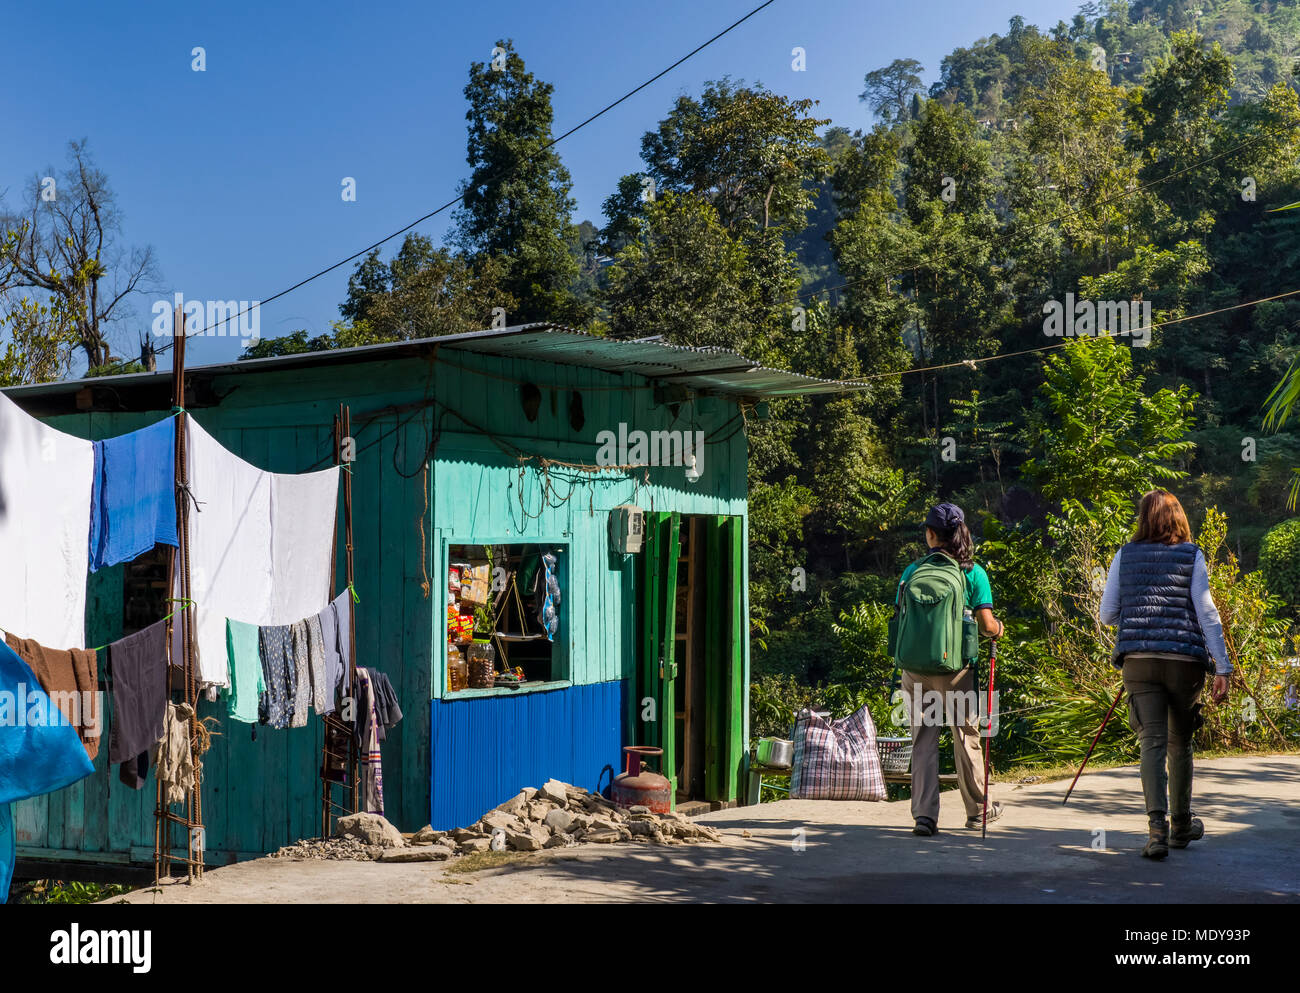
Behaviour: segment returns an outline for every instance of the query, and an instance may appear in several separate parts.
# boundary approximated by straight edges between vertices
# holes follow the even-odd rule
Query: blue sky
[[[651,5],[568,0],[557,3],[251,3],[124,2],[12,4],[4,17],[7,81],[0,103],[7,138],[0,146],[0,190],[13,208],[32,174],[63,166],[67,141],[84,137],[114,187],[125,221],[125,243],[153,245],[162,274],[157,287],[135,301],[135,320],[118,332],[125,349],[150,323],[152,303],[180,291],[189,299],[260,300],[354,252],[450,199],[466,172],[463,88],[470,61],[487,59],[497,38],[511,37],[533,73],[553,84],[557,134],[671,63],[758,4],[756,0],[663,0]],[[638,170],[640,136],[666,114],[674,98],[722,75],[762,83],[779,93],[821,101],[815,112],[851,129],[870,125],[870,115],[857,98],[865,72],[903,56],[919,59],[933,82],[943,55],[982,36],[1003,31],[1014,13],[1044,28],[1074,15],[1076,0],[930,0],[893,4],[857,0],[779,1],[654,85],[556,147],[573,176],[579,219],[601,223],[600,206],[621,175]],[[351,264],[262,308],[261,335],[327,331],[343,297]],[[231,360],[241,351],[237,339],[211,337],[191,345],[191,363]],[[340,197],[342,177],[355,177],[358,200],[347,204]],[[418,229],[439,239],[451,212]],[[206,72],[191,70],[193,47],[206,50]],[[806,72],[790,69],[795,45],[806,51]]]

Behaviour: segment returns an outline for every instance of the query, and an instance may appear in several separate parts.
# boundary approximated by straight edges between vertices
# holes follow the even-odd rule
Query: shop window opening
[[[565,653],[561,636],[565,579],[565,547],[534,544],[461,545],[449,545],[447,591],[447,690],[452,693],[468,689],[514,689],[567,678]]]

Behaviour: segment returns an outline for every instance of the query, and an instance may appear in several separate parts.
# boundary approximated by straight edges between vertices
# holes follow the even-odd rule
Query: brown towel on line
[[[98,691],[98,668],[96,651],[83,649],[59,650],[47,648],[30,639],[23,639],[7,632],[6,643],[30,668],[47,694],[51,695],[64,715],[75,728],[92,762],[98,754],[102,717]]]
[[[149,752],[163,736],[167,705],[166,621],[160,621],[108,646],[109,666],[111,670],[114,713],[109,738],[109,762],[120,765],[119,777],[124,784],[134,789],[144,788],[149,762]]]

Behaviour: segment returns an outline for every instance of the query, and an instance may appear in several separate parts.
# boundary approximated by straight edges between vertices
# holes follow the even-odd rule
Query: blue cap
[[[948,531],[953,529],[959,524],[964,523],[964,514],[960,507],[951,503],[941,503],[930,509],[925,521],[925,526],[937,530]]]

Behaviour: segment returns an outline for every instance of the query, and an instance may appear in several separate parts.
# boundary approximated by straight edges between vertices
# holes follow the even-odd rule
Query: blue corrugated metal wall
[[[593,791],[606,764],[621,773],[621,737],[623,709],[629,681],[617,680],[548,691],[454,701],[433,700],[431,719],[432,770],[430,823],[436,831],[472,824],[487,811],[515,795],[525,785],[539,786],[549,778],[556,778]]]

